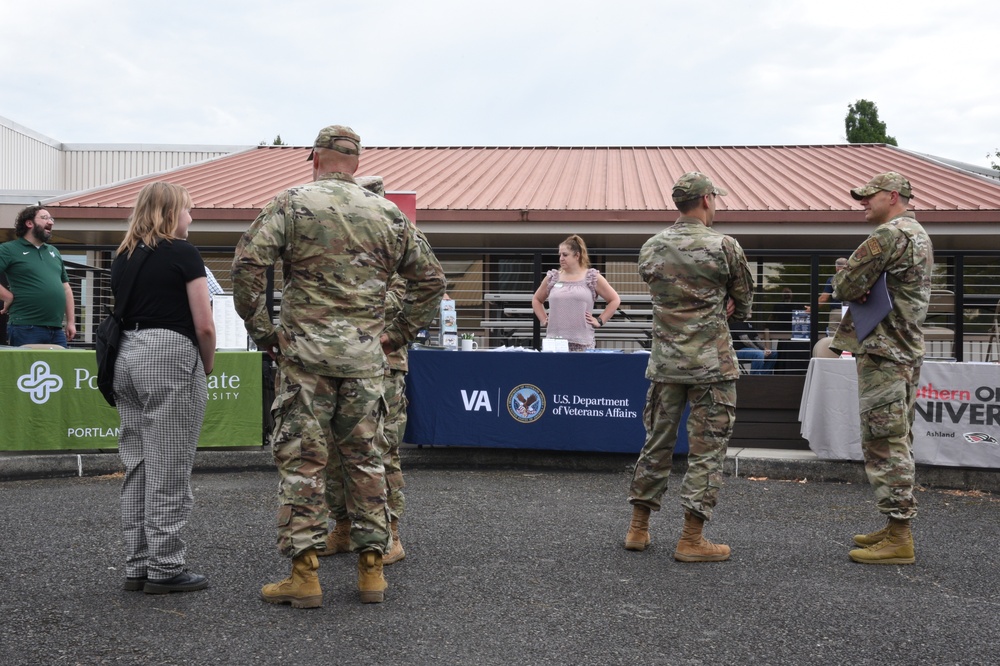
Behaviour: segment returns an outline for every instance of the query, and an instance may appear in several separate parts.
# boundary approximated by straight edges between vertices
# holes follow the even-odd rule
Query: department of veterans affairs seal
[[[510,415],[516,420],[522,423],[530,423],[539,419],[544,413],[546,404],[544,395],[538,387],[530,384],[522,384],[515,387],[509,394],[507,404]]]

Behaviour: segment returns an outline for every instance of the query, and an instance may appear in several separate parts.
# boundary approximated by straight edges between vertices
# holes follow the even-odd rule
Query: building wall
[[[64,144],[0,116],[0,243],[13,237],[12,226],[18,212],[26,206],[71,192],[86,190],[169,170],[253,148],[253,146],[159,145],[147,144]]]
[[[0,190],[41,191],[62,190],[61,179],[62,152],[59,143],[9,121],[0,118]]]
[[[173,146],[64,144],[61,188],[68,191],[85,190],[168,170],[222,156],[248,148],[244,146]]]
[[[56,192],[64,193],[90,189],[184,166],[248,149],[253,146],[199,145],[110,144],[64,144],[0,116],[0,194],[7,193],[6,203],[15,203],[11,198],[22,200],[24,204],[52,196]]]

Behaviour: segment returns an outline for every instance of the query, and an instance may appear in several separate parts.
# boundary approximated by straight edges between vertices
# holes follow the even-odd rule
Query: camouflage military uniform
[[[401,468],[399,448],[404,436],[407,418],[407,399],[405,393],[405,380],[408,369],[408,355],[406,347],[402,347],[387,356],[388,368],[385,376],[384,393],[388,410],[383,424],[385,453],[384,458],[390,518],[398,518],[403,515],[405,508],[405,498],[402,490],[405,485]],[[391,313],[400,307],[405,296],[405,282],[397,276],[390,285],[390,291],[387,300],[387,311]]]
[[[352,538],[360,550],[385,550],[388,541],[385,478],[378,433],[384,411],[383,378],[386,363],[379,339],[384,330],[394,348],[405,346],[432,318],[446,286],[443,272],[426,241],[392,202],[359,188],[348,173],[322,174],[318,181],[284,191],[265,207],[237,246],[232,273],[236,308],[259,348],[279,347],[279,368],[272,446],[281,477],[278,543],[281,553],[292,558],[311,548],[322,548],[327,531],[327,509],[324,497],[327,475],[343,472],[352,505]],[[274,325],[265,303],[266,270],[281,259],[284,279],[279,325]],[[398,314],[386,326],[385,315],[386,283],[395,272],[407,279],[407,295]]]
[[[721,486],[723,461],[735,419],[737,364],[726,317],[727,298],[735,299],[735,318],[746,319],[750,314],[753,287],[752,276],[739,242],[704,225],[699,219],[682,215],[674,225],[648,240],[640,252],[638,272],[651,289],[654,316],[653,347],[645,376],[652,381],[643,414],[647,436],[630,486],[629,502],[658,510],[667,485],[679,423],[687,401],[692,407],[688,419],[689,463],[681,488],[682,506],[705,520],[710,519]]]
[[[831,348],[851,351],[857,360],[862,446],[868,477],[875,491],[878,509],[890,517],[905,520],[915,517],[917,510],[913,490],[915,470],[912,452],[912,428],[916,390],[924,355],[922,327],[930,300],[933,251],[931,240],[912,212],[908,211],[878,226],[850,258],[847,267],[833,277],[834,297],[846,301],[855,301],[867,294],[884,271],[894,308],[860,344],[857,340],[850,308],[841,322]]]
[[[407,414],[407,400],[405,394],[405,379],[408,368],[408,354],[405,345],[386,356],[388,363],[384,377],[384,396],[387,410],[379,438],[381,444],[387,490],[387,502],[390,518],[400,518],[405,509],[405,498],[402,490],[405,484],[401,468],[399,449],[405,430]],[[347,520],[349,512],[343,484],[327,483],[326,494],[330,513],[336,521]],[[389,321],[401,307],[406,288],[406,281],[396,276],[390,282],[386,302],[386,314]]]

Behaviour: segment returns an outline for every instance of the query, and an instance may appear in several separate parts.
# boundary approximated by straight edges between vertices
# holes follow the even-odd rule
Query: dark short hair
[[[15,235],[19,238],[23,237],[27,232],[27,222],[33,221],[38,212],[44,208],[39,205],[33,205],[25,208],[18,214],[15,223]]]
[[[696,209],[700,204],[702,197],[701,196],[691,199],[685,201],[675,202],[675,204],[679,212],[686,213]]]

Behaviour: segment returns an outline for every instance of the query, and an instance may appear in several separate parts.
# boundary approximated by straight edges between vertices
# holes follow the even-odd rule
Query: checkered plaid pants
[[[114,385],[121,423],[118,446],[125,473],[120,497],[126,556],[126,576],[168,579],[181,572],[185,563],[186,545],[179,535],[189,518],[193,505],[190,477],[207,401],[207,384],[198,348],[186,337],[165,328],[123,332],[121,349],[116,365]]]

